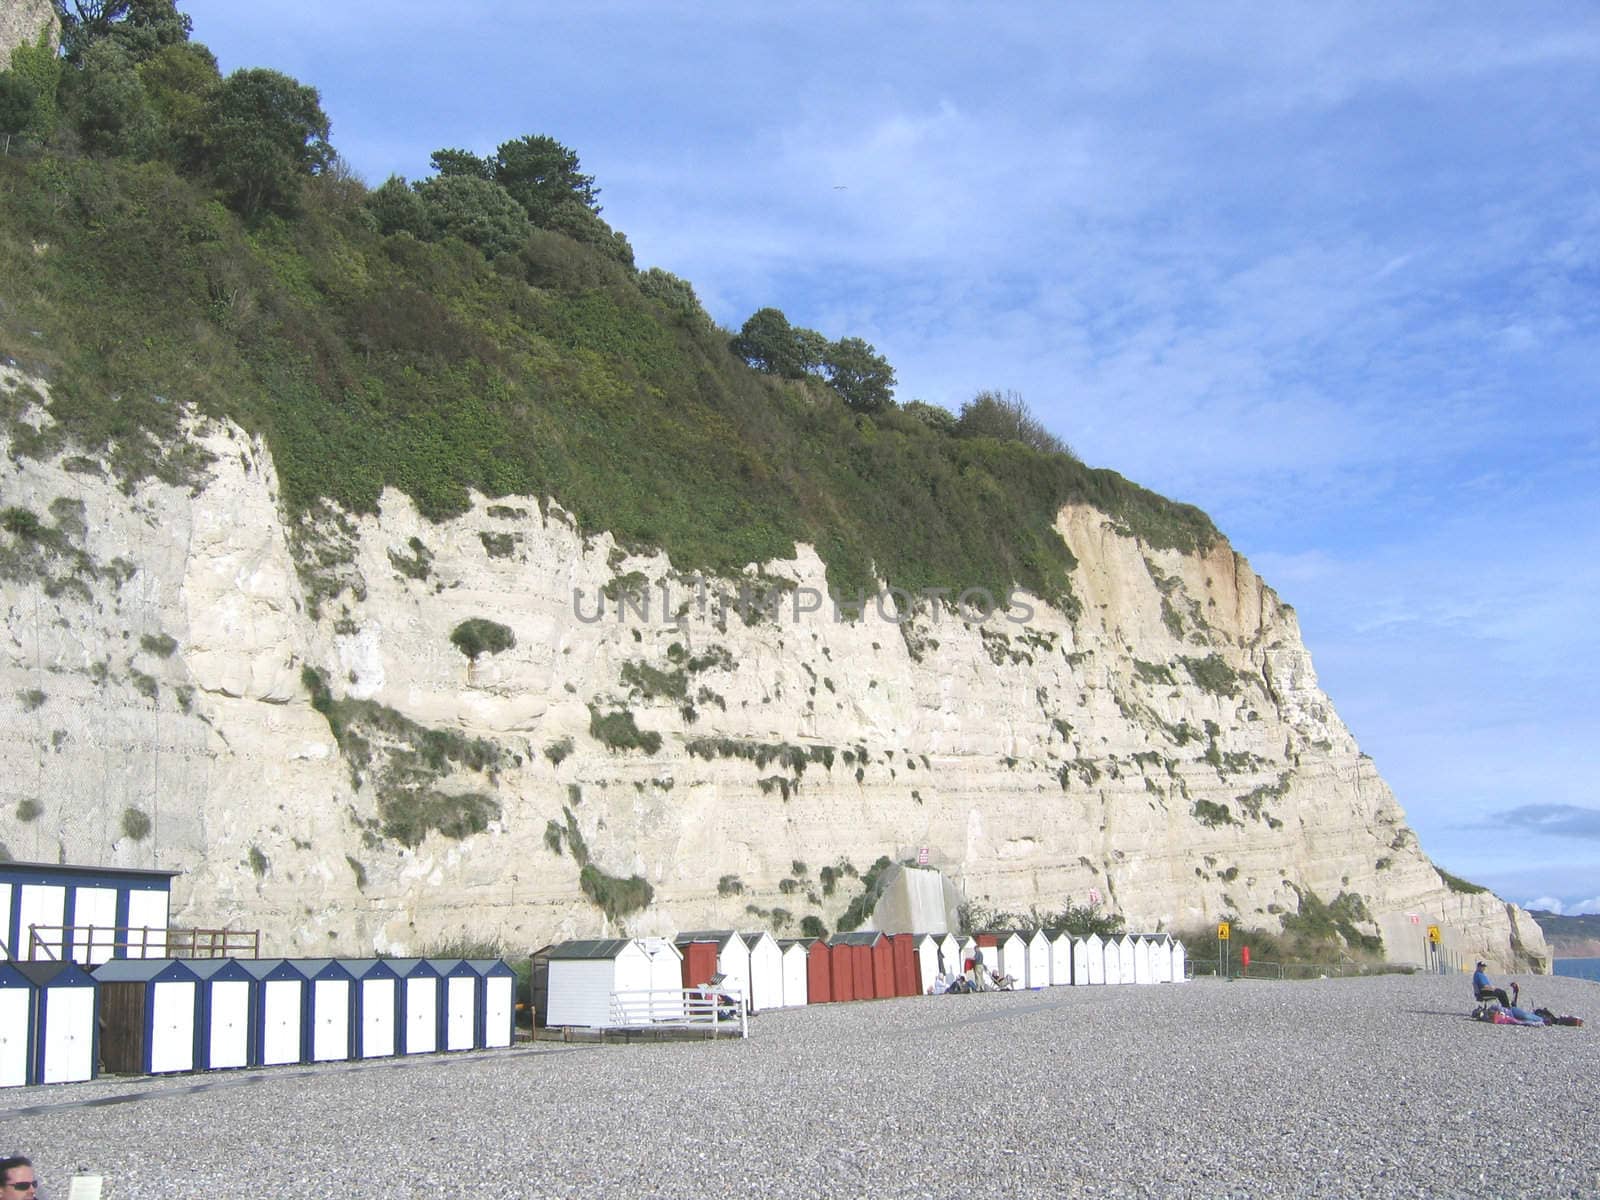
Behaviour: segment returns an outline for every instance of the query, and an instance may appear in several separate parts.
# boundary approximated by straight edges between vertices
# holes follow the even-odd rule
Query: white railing
[[[748,1037],[748,1025],[742,997],[736,989],[719,991],[697,988],[616,991],[610,994],[610,1025],[617,1028],[635,1028],[690,1027],[732,1031],[736,1028],[740,1038]]]

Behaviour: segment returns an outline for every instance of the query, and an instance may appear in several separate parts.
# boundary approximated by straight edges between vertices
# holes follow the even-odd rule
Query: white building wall
[[[549,962],[546,1026],[578,1026],[600,1028],[610,1024],[610,994],[617,989],[618,974],[614,960],[566,960],[554,959]]]

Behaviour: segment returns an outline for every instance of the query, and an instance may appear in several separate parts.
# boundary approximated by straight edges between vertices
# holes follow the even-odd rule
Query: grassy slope
[[[815,543],[837,588],[871,588],[873,570],[901,587],[1023,586],[1070,604],[1070,555],[1051,527],[1061,504],[1092,502],[1155,545],[1196,546],[1217,536],[1204,513],[1165,500],[1115,475],[1009,443],[937,435],[902,413],[856,418],[820,383],[787,383],[753,373],[727,351],[726,334],[644,297],[630,272],[555,233],[537,232],[520,254],[489,262],[467,245],[378,236],[365,218],[359,184],[315,180],[300,218],[249,228],[161,166],[45,157],[0,159],[0,351],[50,381],[58,433],[40,439],[13,425],[22,453],[50,453],[63,439],[109,455],[120,476],[194,479],[195,459],[177,433],[183,407],[233,419],[269,439],[291,519],[327,498],[352,511],[371,511],[385,485],[404,490],[434,519],[462,511],[469,491],[553,497],[589,531],[610,530],[627,545],[665,547],[680,568],[725,571],[792,552],[796,540]]]

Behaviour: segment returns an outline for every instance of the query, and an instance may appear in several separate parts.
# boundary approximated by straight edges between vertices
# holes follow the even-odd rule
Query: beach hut
[[[779,942],[783,971],[783,1007],[803,1007],[808,1001],[808,980],[809,948],[807,939],[784,939]]]
[[[1025,978],[1020,976],[1018,981],[1030,989],[1041,989],[1049,986],[1051,981],[1050,942],[1049,936],[1041,929],[1035,929],[1024,937],[1025,946],[1024,957],[1026,968]]]
[[[406,1055],[432,1053],[438,1050],[440,976],[436,967],[429,960],[417,958],[399,958],[388,960],[398,979],[397,1031],[399,1038],[399,1054]]]
[[[173,872],[54,864],[0,862],[0,956],[19,959],[72,960],[92,966],[115,957],[165,957],[168,900]]]
[[[965,973],[967,961],[976,959],[979,955],[976,939],[971,937],[960,937],[958,943],[955,971]]]
[[[1140,934],[1137,940],[1143,945],[1148,967],[1148,979],[1139,981],[1155,984],[1171,981],[1170,935],[1164,933]],[[1138,974],[1138,963],[1136,958],[1136,979]]]
[[[95,978],[75,962],[18,962],[15,967],[33,984],[34,1038],[31,1058],[34,1083],[77,1082],[92,1079],[96,1072],[97,1050],[97,999]]]
[[[682,990],[683,956],[671,939],[660,937],[646,937],[638,939],[650,962],[650,983],[649,1012],[652,1020],[681,1020],[685,1014]]]
[[[751,981],[749,948],[743,939],[733,930],[704,930],[679,933],[672,940],[683,955],[687,974],[696,974],[688,969],[693,955],[695,967],[702,963],[705,950],[695,951],[693,946],[709,944],[715,949],[715,974],[724,976],[723,987],[726,992],[740,996],[748,1009],[751,1002]],[[708,978],[685,979],[685,987],[698,987],[708,982]]]
[[[835,934],[830,943],[834,948],[836,964],[841,949],[851,957],[853,998],[858,999],[891,998],[894,994],[894,970],[892,946],[884,935],[876,930]]]
[[[1182,983],[1188,981],[1186,965],[1186,950],[1183,944],[1179,941],[1174,940],[1171,946],[1171,977],[1174,982]]]
[[[1131,935],[1124,934],[1116,943],[1120,957],[1121,983],[1136,983],[1135,969],[1136,965],[1135,960],[1134,940]]]
[[[501,959],[484,960],[474,959],[466,962],[479,978],[476,1045],[481,1048],[502,1048],[511,1046],[514,1039],[514,1024],[516,976],[511,967]],[[672,973],[666,987],[678,988],[678,959],[675,950],[670,955]]]
[[[836,944],[831,937],[826,943],[831,965],[832,989],[832,1001],[855,1001],[858,997],[855,978],[856,955],[853,947],[845,943]]]
[[[749,955],[750,989],[749,1010],[755,1012],[783,1007],[783,973],[782,950],[769,932],[761,931],[741,935]]]
[[[102,1070],[118,1074],[155,1074],[192,1071],[196,1066],[196,1050],[201,982],[187,961],[157,959],[114,959],[100,965],[92,972],[99,987],[100,1061]]]
[[[651,959],[642,946],[634,939],[592,939],[563,942],[539,952],[548,960],[544,1025],[601,1028],[616,1025],[638,1013],[647,1013],[645,994],[651,990]],[[621,998],[622,1012],[613,1009],[614,993],[631,993]]]
[[[369,958],[339,960],[352,977],[352,1055],[358,1059],[388,1057],[397,1054],[398,1035],[399,976],[388,960]]]
[[[347,1060],[353,1056],[354,1032],[355,975],[342,961],[333,959],[293,959],[288,962],[305,980],[306,1013],[301,1061],[315,1062]]]
[[[1065,931],[1059,931],[1049,936],[1049,976],[1051,986],[1072,985],[1072,951],[1073,937]]]
[[[241,964],[252,980],[251,1059],[253,1065],[279,1065],[303,1062],[306,1037],[306,978],[299,968],[286,959],[241,960]]]
[[[915,935],[914,943],[917,965],[918,994],[929,994],[933,987],[935,979],[942,971],[940,938],[931,934]]]
[[[1108,985],[1119,985],[1122,981],[1120,948],[1117,939],[1112,938],[1105,941],[1103,949],[1103,959],[1104,965],[1103,982]]]
[[[963,968],[960,941],[954,934],[946,933],[938,938],[940,960],[939,969],[949,976],[961,973]]]
[[[805,939],[807,947],[807,1004],[814,1004],[831,1002],[838,999],[834,977],[834,965],[832,949],[824,939]]]
[[[1010,976],[1019,988],[1026,986],[1028,966],[1027,960],[1028,950],[1027,941],[1016,931],[1000,931],[995,934],[999,974]]]
[[[252,999],[256,982],[238,959],[214,958],[188,961],[187,965],[197,980],[198,1008],[198,1032],[196,1040],[196,1066],[202,1070],[241,1068],[250,1065],[252,1045]]]
[[[1154,982],[1153,971],[1150,956],[1150,944],[1143,936],[1133,938],[1133,980],[1136,984],[1147,985]]]
[[[911,933],[896,933],[885,935],[890,944],[893,967],[894,996],[905,997],[920,995],[926,990],[920,986],[920,970],[916,944],[918,935]]]
[[[31,1074],[30,1049],[32,1045],[35,1019],[34,992],[31,982],[13,963],[0,959],[0,1087],[21,1086],[29,1083]]]
[[[440,958],[427,960],[439,973],[441,981],[439,1024],[439,1047],[446,1052],[475,1049],[477,1030],[478,992],[479,976],[464,959]]]
[[[1000,973],[999,935],[993,932],[984,932],[975,936],[975,953],[978,960],[993,974]]]
[[[1076,986],[1088,986],[1092,981],[1090,949],[1088,939],[1080,937],[1072,939],[1072,983]],[[1094,952],[1096,959],[1102,953],[1098,948]],[[1100,969],[1103,971],[1103,962]]]

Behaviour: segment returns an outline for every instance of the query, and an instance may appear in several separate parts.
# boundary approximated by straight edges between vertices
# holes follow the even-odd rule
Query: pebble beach
[[[103,1176],[105,1200],[293,1194],[338,1197],[883,1197],[1600,1197],[1600,1152],[1592,1113],[1600,1099],[1600,983],[1522,975],[1522,1002],[1584,1017],[1585,1028],[1499,1027],[1469,1020],[1466,978],[1430,976],[1083,988],[826,1005],[757,1015],[748,1040],[620,1045],[536,1043],[504,1051],[161,1078],[122,1078],[0,1092],[0,1152],[31,1155],[50,1198],[64,1200],[73,1174]]]

